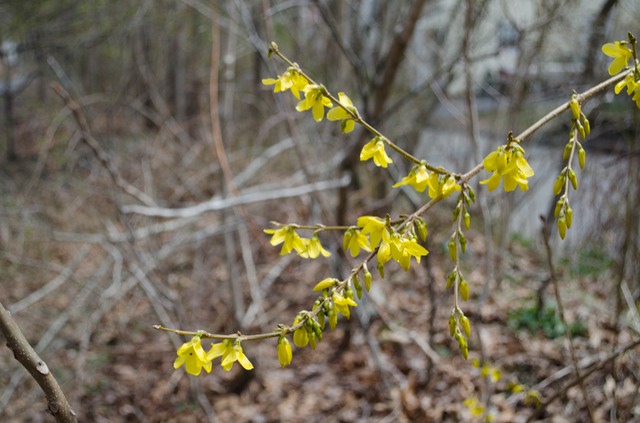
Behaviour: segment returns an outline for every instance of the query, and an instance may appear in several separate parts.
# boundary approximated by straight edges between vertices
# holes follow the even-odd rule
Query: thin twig
[[[574,344],[572,338],[571,330],[567,322],[562,301],[558,282],[553,263],[553,257],[551,247],[549,241],[549,224],[541,215],[542,225],[542,233],[549,270],[551,282],[554,288],[558,311],[565,333],[568,342],[570,354],[574,367],[574,371],[580,387],[589,415],[591,421],[596,422],[590,399],[579,367]]]
[[[108,155],[97,140],[92,135],[87,121],[79,105],[72,99],[67,91],[56,81],[51,84],[52,89],[58,94],[65,104],[72,112],[77,125],[82,136],[82,140],[88,145],[103,166],[107,171],[114,184],[130,195],[134,197],[147,206],[152,206],[156,204],[149,196],[124,180]]]

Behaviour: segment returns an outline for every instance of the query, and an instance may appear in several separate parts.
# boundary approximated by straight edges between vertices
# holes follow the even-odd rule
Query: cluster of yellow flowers
[[[506,146],[499,146],[496,151],[491,152],[483,161],[484,169],[494,174],[491,177],[480,182],[480,184],[487,184],[489,192],[495,190],[500,184],[501,180],[503,180],[505,191],[509,192],[514,190],[518,187],[523,191],[528,191],[528,179],[534,175],[534,172],[524,156],[525,152],[517,139],[510,139]]]
[[[421,163],[420,165],[414,166],[407,176],[392,186],[395,188],[407,185],[412,186],[417,192],[423,192],[428,188],[428,196],[433,199],[440,196],[445,199],[455,191],[460,192],[461,188],[453,175],[447,174],[439,174],[435,172],[431,172],[427,169],[425,164]]]
[[[188,373],[196,376],[200,374],[203,368],[209,374],[212,369],[212,360],[222,356],[221,363],[222,368],[226,371],[230,371],[237,360],[245,370],[249,370],[253,369],[253,365],[245,355],[239,341],[225,340],[219,344],[212,343],[211,349],[206,353],[201,344],[202,335],[196,335],[190,341],[183,344],[177,351],[177,357],[174,362],[174,368],[177,369],[184,365]]]
[[[631,96],[636,105],[640,108],[640,65],[637,59],[635,48],[635,38],[629,33],[629,41],[617,41],[605,44],[602,48],[603,53],[613,59],[609,66],[608,71],[610,75],[615,75],[629,68],[629,60],[633,60],[633,65],[634,71],[627,74],[624,79],[616,84],[614,90],[617,95],[626,87],[627,95]]]
[[[426,225],[422,219],[416,219],[411,227],[412,230],[396,231],[391,224],[388,218],[386,220],[373,216],[361,216],[357,221],[357,227],[350,227],[345,231],[344,236],[343,248],[355,257],[363,250],[369,252],[377,248],[377,259],[380,267],[392,259],[399,263],[405,271],[410,268],[411,257],[415,257],[416,261],[420,262],[421,257],[427,255],[428,251],[417,242],[417,235],[425,241],[427,234]],[[316,232],[311,239],[306,239],[299,236],[294,225],[286,225],[279,229],[264,229],[265,233],[272,235],[270,242],[274,246],[282,244],[281,254],[287,254],[294,251],[303,258],[316,258],[322,255],[326,257],[331,254],[322,247]],[[452,192],[457,184],[451,187]]]
[[[272,235],[270,242],[273,247],[283,243],[280,254],[285,255],[291,253],[294,249],[301,257],[314,259],[320,256],[328,257],[332,254],[322,246],[317,233],[314,233],[310,239],[300,237],[297,233],[293,225],[286,225],[279,229],[265,229],[264,232]]]

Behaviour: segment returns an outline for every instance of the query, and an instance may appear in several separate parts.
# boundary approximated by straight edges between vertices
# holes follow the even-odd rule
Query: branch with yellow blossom
[[[518,187],[525,191],[533,171],[526,161],[521,142],[568,109],[572,111],[577,132],[588,123],[578,106],[597,93],[617,83],[616,90],[622,84],[633,91],[640,90],[635,44],[629,50],[635,61],[635,67],[609,79],[580,94],[574,94],[571,100],[557,107],[517,136],[509,134],[507,143],[488,155],[482,162],[463,174],[456,174],[419,160],[386,138],[378,131],[363,120],[347,96],[341,92],[337,98],[329,93],[324,86],[317,84],[294,63],[281,54],[274,42],[269,53],[277,55],[291,66],[279,79],[265,79],[264,84],[275,84],[275,92],[290,90],[300,100],[300,91],[305,92],[305,99],[298,103],[297,110],[312,110],[315,120],[320,121],[324,116],[324,108],[338,104],[338,108],[330,110],[327,116],[330,120],[341,120],[342,132],[350,132],[357,122],[376,136],[363,149],[361,160],[373,159],[377,166],[384,167],[392,161],[384,151],[384,145],[388,145],[415,165],[409,174],[394,186],[410,185],[420,192],[427,190],[430,200],[411,214],[394,221],[390,217],[360,216],[355,226],[298,225],[274,223],[279,229],[267,229],[272,245],[282,245],[281,255],[295,251],[303,257],[313,258],[328,255],[316,237],[319,232],[331,230],[345,231],[343,248],[355,257],[363,250],[369,252],[359,265],[353,268],[346,279],[326,278],[316,284],[313,291],[321,294],[314,303],[311,311],[303,310],[297,314],[291,327],[280,323],[273,332],[246,335],[239,332],[235,334],[216,334],[203,331],[186,331],[158,326],[153,328],[193,338],[178,349],[174,367],[185,366],[188,373],[196,375],[203,369],[210,373],[213,360],[221,356],[221,366],[228,371],[236,361],[249,371],[253,366],[242,350],[241,342],[277,338],[278,359],[283,367],[291,363],[292,354],[287,335],[293,334],[293,342],[300,348],[310,345],[315,348],[316,342],[321,339],[327,320],[332,330],[336,327],[338,314],[350,318],[350,307],[357,307],[356,297],[361,298],[363,288],[358,276],[362,273],[366,290],[370,289],[372,277],[368,267],[375,256],[380,275],[383,279],[385,264],[392,259],[400,264],[405,271],[409,269],[412,256],[417,262],[429,252],[417,242],[418,237],[425,241],[428,229],[421,215],[455,191],[460,192],[454,212],[455,229],[449,244],[451,258],[454,263],[454,271],[449,275],[447,283],[454,286],[454,307],[449,321],[451,334],[458,342],[465,359],[468,354],[468,344],[462,333],[470,337],[470,323],[458,305],[458,297],[468,298],[469,288],[460,271],[459,250],[464,253],[466,249],[466,239],[462,231],[463,224],[468,230],[470,223],[468,209],[475,196],[467,182],[484,168],[494,174],[484,182],[493,190],[503,181],[505,190],[511,191]],[[626,67],[629,54],[623,46],[614,51],[621,57],[612,68],[619,71]],[[581,166],[584,161],[580,143],[573,139],[569,153],[567,169],[571,168],[572,158],[577,148]],[[205,352],[201,344],[202,338],[223,340]],[[310,239],[302,238],[296,233],[297,229],[314,231]],[[567,171],[567,177],[564,181],[565,195],[572,178]]]
[[[352,131],[356,122],[375,136],[363,149],[361,157],[373,158],[377,166],[386,167],[392,161],[381,148],[380,144],[385,144],[410,161],[418,165],[423,165],[433,172],[440,174],[452,175],[453,173],[441,167],[433,166],[420,160],[383,135],[380,131],[364,120],[347,95],[340,91],[337,97],[330,93],[324,85],[318,83],[301,69],[298,65],[281,53],[276,43],[272,41],[269,51],[269,56],[274,54],[288,64],[289,68],[283,74],[276,79],[266,79],[262,82],[268,85],[275,85],[274,93],[291,90],[295,97],[300,100],[299,91],[305,91],[305,100],[300,101],[296,109],[300,111],[311,109],[315,120],[319,122],[324,116],[324,107],[332,107],[335,102],[339,107],[330,110],[326,117],[330,120],[341,120],[343,132],[348,133]]]

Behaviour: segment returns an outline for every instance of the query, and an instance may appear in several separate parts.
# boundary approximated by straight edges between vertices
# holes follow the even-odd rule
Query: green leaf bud
[[[310,320],[312,328],[312,329],[316,337],[321,341],[323,336],[323,330],[319,323],[317,322],[313,319]]]
[[[322,301],[319,297],[314,303],[312,307],[312,310],[316,310],[322,303]]]
[[[358,279],[357,275],[353,275],[351,279],[355,289],[358,299],[361,299],[362,297],[362,286],[359,279]]]
[[[377,269],[379,273],[381,278],[384,279],[385,272],[385,268],[384,264],[380,263],[377,264]]]
[[[476,199],[475,193],[473,189],[471,187],[467,187],[467,192],[468,190],[469,197],[471,200],[471,201],[475,203]]]

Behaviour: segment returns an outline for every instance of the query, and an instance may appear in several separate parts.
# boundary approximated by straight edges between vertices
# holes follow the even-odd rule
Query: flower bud
[[[385,273],[385,268],[383,263],[378,263],[377,265],[377,269],[379,273],[381,278],[384,279]]]
[[[581,112],[579,103],[578,102],[576,98],[575,97],[571,99],[569,103],[570,107],[573,117],[574,120],[578,120],[580,117]]]
[[[309,342],[308,333],[307,335],[307,330],[304,325],[303,326],[299,328],[294,332],[294,336],[293,337],[294,343],[297,347],[302,348],[306,346]]]
[[[448,243],[448,247],[451,260],[451,261],[455,263],[457,259],[457,246],[455,238],[455,234],[454,237],[453,235]]]
[[[331,330],[335,330],[337,323],[338,316],[334,306],[333,307],[333,303],[331,307],[329,310],[328,317],[329,323]]]
[[[448,275],[447,280],[446,289],[448,289],[452,286],[455,281],[457,273],[457,270],[454,270]]]
[[[582,123],[584,127],[586,135],[588,136],[590,133],[590,123],[589,121],[584,114],[581,115],[582,121]]]
[[[324,279],[318,283],[316,285],[313,289],[313,292],[320,292],[324,290],[332,287],[336,285],[339,281],[335,278],[326,278]]]
[[[464,253],[466,252],[466,248],[467,242],[465,235],[460,231],[458,232],[459,238],[459,242],[462,253]]]
[[[465,333],[467,337],[470,337],[470,323],[468,318],[463,314],[462,314],[459,319],[460,325]]]
[[[278,358],[282,368],[290,364],[292,360],[292,351],[291,346],[287,338],[283,336],[279,339],[277,347],[277,352]]]
[[[470,200],[475,203],[476,200],[475,193],[471,187],[468,187],[467,189],[469,196]]]
[[[466,302],[469,298],[469,286],[467,281],[463,278],[462,278],[460,282],[460,287],[459,287],[461,298]]]
[[[561,197],[556,204],[556,206],[554,212],[554,217],[557,218],[561,211],[564,205],[565,200],[564,197]]]
[[[460,203],[458,203],[455,208],[453,212],[452,219],[452,221],[455,221],[458,217],[460,213],[461,209],[460,207]]]
[[[470,215],[468,211],[465,211],[464,218],[465,229],[466,228],[468,231],[470,228]]]
[[[426,224],[422,218],[418,218],[415,223],[416,230],[418,235],[423,242],[426,241],[427,236],[428,232]]]
[[[468,358],[468,346],[466,341],[465,339],[464,343],[460,343],[460,349],[462,354],[466,361]]]
[[[572,223],[572,218],[573,210],[569,207],[567,207],[565,214],[567,228],[570,228]]]
[[[455,317],[453,313],[452,313],[449,318],[449,326],[450,336],[453,337],[456,329],[457,327],[457,322]]]
[[[562,216],[558,219],[557,223],[559,235],[560,235],[561,239],[564,239],[566,235],[567,226],[566,224],[566,220],[564,216]]]
[[[556,179],[554,185],[553,189],[554,195],[558,195],[562,192],[566,177],[563,171]]]
[[[573,186],[574,190],[577,190],[578,188],[578,183],[577,176],[574,170],[573,169],[569,169],[568,176],[572,186]]]
[[[365,266],[364,271],[364,279],[365,287],[368,293],[370,291],[372,280],[372,276],[371,274]]]
[[[323,309],[319,311],[316,317],[317,317],[318,324],[322,331],[323,330],[324,331],[326,324],[326,318],[325,314],[324,309]]]
[[[563,154],[563,161],[565,161],[569,158],[571,151],[572,146],[572,142],[570,140],[565,146]]]
[[[576,124],[581,140],[584,140],[586,137],[586,133],[584,128],[580,122],[576,120]]]
[[[581,145],[578,150],[578,156],[579,164],[581,169],[584,169],[586,158],[586,153],[583,147]]]
[[[317,323],[314,319],[310,319],[311,325],[311,327],[316,337],[321,341],[323,336],[323,330],[318,322]]]

